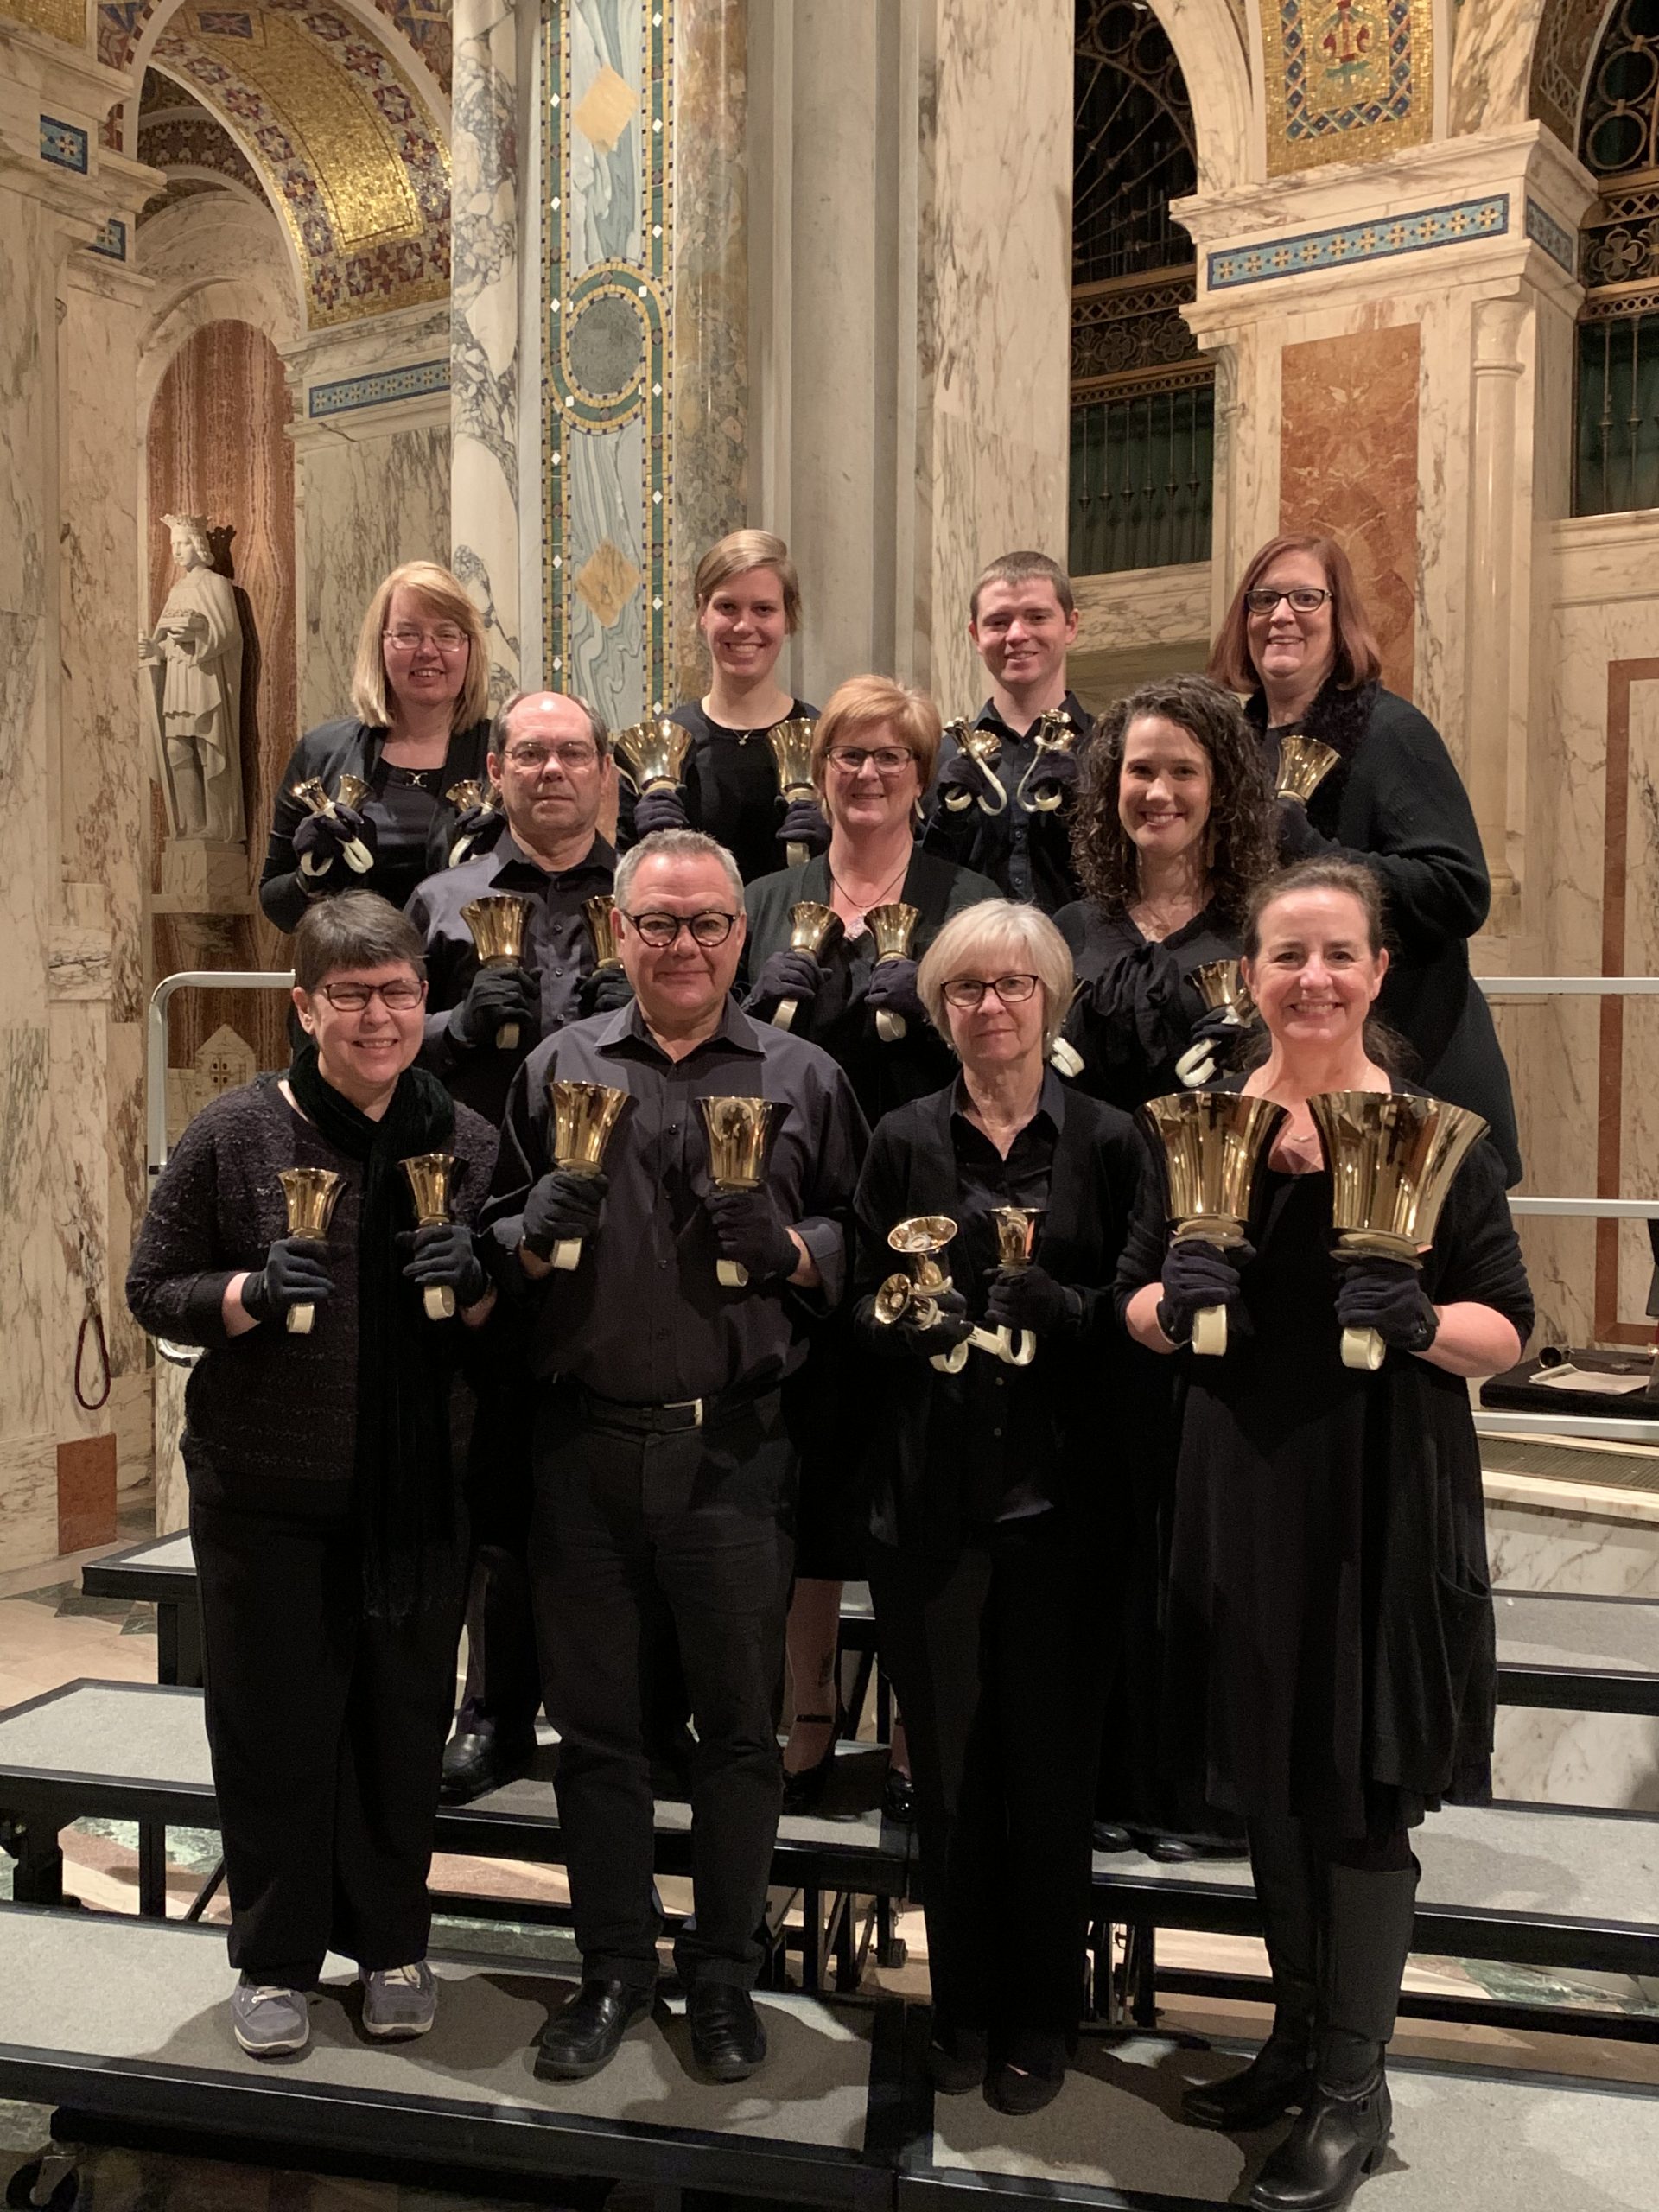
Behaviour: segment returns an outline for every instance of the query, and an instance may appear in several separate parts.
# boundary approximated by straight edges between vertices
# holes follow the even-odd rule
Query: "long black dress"
[[[1239,957],[1241,933],[1216,907],[1210,906],[1164,940],[1149,940],[1126,912],[1109,912],[1096,900],[1084,899],[1063,907],[1053,918],[1070,948],[1082,990],[1065,1033],[1084,1059],[1077,1087],[1126,1111],[1181,1088],[1175,1065],[1192,1043],[1193,1027],[1205,1011],[1204,1001],[1191,977],[1196,969],[1211,961]]]
[[[1169,1591],[1162,1727],[1168,1757],[1212,1805],[1254,1817],[1294,1816],[1344,1837],[1376,1827],[1379,1805],[1408,1826],[1444,1797],[1488,1792],[1497,1669],[1479,1459],[1465,1381],[1393,1349],[1376,1374],[1341,1364],[1328,1174],[1267,1172],[1250,1235],[1257,1255],[1241,1273],[1243,1313],[1221,1359],[1179,1352],[1185,1398]],[[1436,1304],[1472,1300],[1503,1313],[1526,1340],[1533,1304],[1504,1198],[1502,1160],[1484,1140],[1459,1171],[1423,1268],[1423,1287]],[[1166,1236],[1153,1198],[1139,1210],[1117,1280],[1121,1300],[1160,1275]]]

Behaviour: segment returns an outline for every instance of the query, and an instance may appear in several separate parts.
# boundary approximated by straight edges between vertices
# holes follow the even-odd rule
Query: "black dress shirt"
[[[714,837],[734,855],[745,884],[778,870],[786,860],[785,847],[778,841],[783,810],[776,763],[766,735],[770,724],[756,730],[736,730],[712,721],[696,700],[674,706],[669,718],[693,734],[685,765],[682,798],[690,826]],[[618,851],[626,851],[633,842],[634,792],[624,781],[619,810]],[[787,718],[817,719],[817,708],[794,697]]]
[[[1008,798],[1002,812],[988,817],[976,802],[957,813],[944,805],[937,784],[927,803],[923,845],[992,879],[1003,896],[1037,906],[1050,915],[1081,894],[1071,859],[1070,835],[1074,801],[1067,793],[1058,810],[1032,810],[1014,798],[1015,791],[1036,757],[1035,727],[1025,736],[1014,733],[988,700],[973,726],[996,732],[1001,749],[994,770]],[[1075,695],[1067,690],[1061,703],[1079,733],[1076,751],[1080,753],[1093,734],[1093,721]],[[940,760],[941,768],[957,748],[948,740]]]
[[[556,874],[543,868],[507,831],[491,851],[425,879],[411,898],[405,912],[424,939],[429,986],[428,1007],[421,1063],[437,1075],[454,1096],[499,1126],[512,1076],[538,1039],[527,1034],[512,1052],[488,1044],[472,1049],[457,1042],[448,1030],[448,1013],[463,1001],[480,968],[474,942],[461,910],[474,899],[514,894],[531,901],[522,964],[539,986],[541,1035],[544,1037],[577,1015],[580,986],[596,963],[584,910],[586,899],[611,891],[616,859],[611,846],[596,836],[585,858]]]
[[[1077,1086],[1128,1112],[1182,1087],[1175,1065],[1192,1042],[1192,1031],[1205,1009],[1192,973],[1211,961],[1240,956],[1242,931],[1214,907],[1207,906],[1190,921],[1162,940],[1149,940],[1126,912],[1109,912],[1093,899],[1084,899],[1061,909],[1053,918],[1071,952],[1082,989],[1065,1026],[1065,1034],[1084,1059]],[[1224,1067],[1231,1064],[1224,1047],[1218,1057]]]
[[[568,1025],[536,1048],[513,1080],[494,1189],[485,1218],[505,1262],[503,1281],[524,1289],[532,1303],[531,1364],[538,1379],[567,1375],[601,1396],[638,1405],[681,1402],[781,1381],[804,1357],[805,1313],[835,1306],[846,1287],[849,1215],[868,1133],[845,1077],[817,1046],[748,1018],[728,1001],[718,1031],[677,1062],[650,1035],[638,1006]],[[766,1182],[785,1221],[800,1235],[821,1275],[819,1289],[804,1296],[782,1282],[728,1290],[717,1280],[718,1246],[703,1201],[711,1189],[706,1133],[698,1098],[759,1095],[783,1104],[768,1147]],[[598,1232],[584,1241],[579,1268],[526,1285],[516,1255],[529,1189],[553,1167],[547,1084],[556,1077],[604,1084],[631,1093],[604,1157],[609,1189]]]

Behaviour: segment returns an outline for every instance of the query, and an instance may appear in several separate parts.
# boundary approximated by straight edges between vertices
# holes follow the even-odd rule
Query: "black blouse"
[[[1077,1085],[1126,1111],[1181,1088],[1174,1065],[1191,1044],[1192,1027],[1205,1010],[1202,997],[1189,978],[1196,969],[1213,960],[1238,957],[1241,933],[1212,906],[1160,942],[1147,939],[1128,913],[1109,913],[1096,900],[1084,899],[1063,908],[1055,917],[1083,987],[1065,1033],[1085,1061]]]
[[[778,836],[783,811],[776,764],[766,735],[773,723],[754,730],[737,730],[713,721],[697,700],[675,705],[669,718],[692,733],[681,794],[690,826],[712,836],[734,854],[745,884],[777,871],[787,855]],[[633,825],[635,795],[626,779],[620,785],[617,850],[624,853],[636,840]],[[819,709],[798,698],[793,698],[787,719],[816,719]]]

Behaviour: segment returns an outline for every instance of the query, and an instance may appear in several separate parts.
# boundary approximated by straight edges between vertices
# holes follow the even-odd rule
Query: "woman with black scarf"
[[[497,1135],[415,1063],[423,1039],[425,989],[420,940],[409,922],[375,894],[355,892],[312,907],[294,934],[295,1007],[307,1036],[285,1077],[264,1076],[213,1101],[188,1128],[157,1183],[127,1278],[130,1310],[150,1332],[204,1349],[188,1384],[183,1446],[202,1611],[206,1713],[232,1907],[232,2029],[242,2049],[262,2058],[305,2048],[308,1999],[330,1948],[359,1962],[365,2031],[385,2038],[425,2032],[435,2014],[426,1885],[462,1596],[452,1379],[466,1346],[494,1302],[469,1226],[488,1192]],[[331,1170],[341,1181],[325,1238],[289,1236],[281,1172],[296,1166]],[[453,1224],[418,1229],[402,1160],[432,1152],[454,1154]],[[424,1293],[451,1292],[458,1318],[429,1319]]]

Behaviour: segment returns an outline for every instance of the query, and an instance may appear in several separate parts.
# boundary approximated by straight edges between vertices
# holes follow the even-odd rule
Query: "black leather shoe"
[[[984,2100],[996,2111],[1013,2116],[1026,2116],[1038,2112],[1052,2102],[1064,2087],[1065,2071],[1021,2071],[1004,2061],[991,2070],[984,2083]]]
[[[544,2031],[533,2069],[539,2078],[578,2081],[595,2075],[611,2061],[626,2031],[652,2011],[654,1995],[652,1987],[593,1977],[585,1980]]]
[[[1338,2212],[1348,2204],[1363,2178],[1381,2163],[1391,2127],[1391,2102],[1382,2068],[1379,2065],[1367,2082],[1336,2091],[1316,2082],[1285,2141],[1269,2156],[1252,2189],[1247,2202],[1259,2212]]]
[[[803,1721],[828,1726],[830,1732],[824,1751],[814,1764],[793,1773],[785,1767],[783,1777],[782,1814],[788,1815],[803,1815],[814,1810],[823,1796],[833,1769],[844,1716],[839,1706],[834,1714],[803,1714],[796,1716]]]
[[[934,2087],[942,2093],[953,2095],[966,2094],[983,2084],[988,2063],[988,2035],[982,2030],[961,2028],[937,2031],[927,2050],[926,2061],[927,2071]]]
[[[492,1726],[479,1730],[455,1733],[443,1749],[441,1773],[441,1802],[447,1804],[462,1804],[524,1775],[529,1770],[537,1749],[535,1738],[505,1737]]]
[[[687,1992],[687,2012],[694,2060],[699,2070],[715,2081],[727,2082],[744,2080],[763,2063],[768,2052],[765,2029],[748,1991],[721,1983],[694,1983]]]
[[[1306,2045],[1269,2038],[1249,2064],[1236,2075],[1186,2090],[1181,2100],[1183,2117],[1191,2125],[1230,2133],[1252,2132],[1281,2119],[1292,2107],[1302,2104],[1312,2092],[1313,2078]]]
[[[884,1778],[882,1802],[885,1814],[899,1824],[908,1826],[914,1822],[916,1809],[916,1794],[912,1777],[890,1764]]]
[[[1135,1838],[1128,1828],[1111,1822],[1096,1821],[1092,1825],[1092,1848],[1103,1853],[1113,1854],[1124,1853],[1137,1847]]]

